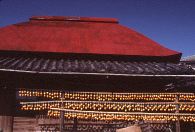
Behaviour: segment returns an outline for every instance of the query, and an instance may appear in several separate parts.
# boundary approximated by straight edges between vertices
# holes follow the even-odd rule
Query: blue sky
[[[176,50],[182,52],[183,56],[187,56],[195,54],[195,0],[0,0],[0,27],[24,21],[27,21],[30,16],[35,15],[46,15],[69,16],[84,16],[107,17],[113,17],[119,19],[120,23],[137,31],[145,35],[168,48]]]

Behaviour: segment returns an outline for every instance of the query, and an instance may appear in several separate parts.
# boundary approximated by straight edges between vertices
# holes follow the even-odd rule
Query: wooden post
[[[179,106],[180,108],[179,103],[179,95],[177,93],[176,98],[176,104],[177,102],[176,107],[176,113],[179,113]],[[179,117],[177,117],[176,126],[176,132],[180,132],[180,124]]]
[[[64,111],[60,111],[60,132],[64,132]]]
[[[61,110],[60,113],[60,132],[64,132],[64,116],[65,112]],[[63,99],[64,101],[64,93],[62,91],[61,99],[62,103],[61,101],[61,108],[65,107],[64,106]]]
[[[78,123],[77,117],[74,118],[73,128],[73,132],[76,132],[77,131],[77,127]]]
[[[8,89],[7,87],[1,87],[0,94],[0,131],[7,132],[12,132],[13,130],[13,123],[15,108],[15,103],[16,95],[15,90],[11,89],[12,88]]]

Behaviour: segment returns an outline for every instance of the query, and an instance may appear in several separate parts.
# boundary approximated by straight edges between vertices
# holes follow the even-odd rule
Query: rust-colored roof
[[[107,54],[137,56],[150,56],[160,57],[175,56],[180,59],[181,53],[171,50],[162,46],[141,34],[133,30],[123,26],[118,23],[117,19],[111,18],[98,18],[76,17],[42,17],[36,16],[31,18],[30,17],[30,21],[12,25],[4,27],[0,29],[0,50],[23,51],[41,52],[76,53],[99,54]]]

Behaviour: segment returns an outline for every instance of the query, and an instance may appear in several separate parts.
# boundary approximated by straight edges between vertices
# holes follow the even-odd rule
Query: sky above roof
[[[67,16],[72,16],[103,17],[107,17],[118,18],[121,24],[126,26],[139,32],[145,35],[164,46],[169,48],[175,50],[182,52],[184,56],[189,56],[195,54],[195,0],[0,0],[0,27],[16,23],[27,21],[29,17],[36,15],[40,15]]]

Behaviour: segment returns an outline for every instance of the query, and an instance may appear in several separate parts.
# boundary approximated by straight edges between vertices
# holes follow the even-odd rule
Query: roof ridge
[[[119,23],[118,19],[114,18],[109,18],[93,17],[85,17],[69,16],[32,16],[30,19],[30,21],[69,21],[84,22],[95,22],[110,23]]]

